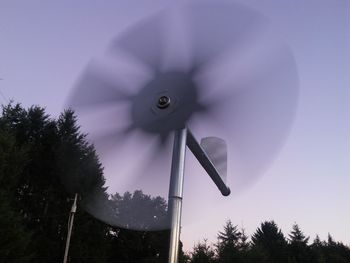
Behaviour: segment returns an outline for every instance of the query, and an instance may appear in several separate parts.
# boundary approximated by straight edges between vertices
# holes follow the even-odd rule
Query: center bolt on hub
[[[168,107],[169,106],[171,101],[169,97],[167,96],[161,96],[158,100],[157,107],[161,109],[164,109]]]

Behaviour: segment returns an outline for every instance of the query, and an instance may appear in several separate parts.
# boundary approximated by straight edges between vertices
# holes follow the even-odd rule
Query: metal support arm
[[[187,145],[199,162],[206,171],[218,188],[222,194],[222,195],[227,196],[231,193],[229,188],[222,179],[219,173],[206,153],[190,131],[191,130],[187,129]]]

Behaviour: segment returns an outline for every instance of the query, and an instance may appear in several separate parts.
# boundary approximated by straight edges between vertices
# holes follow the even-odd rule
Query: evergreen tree
[[[47,116],[42,108],[34,106],[25,111],[19,104],[10,104],[3,108],[3,112],[1,120],[14,136],[17,147],[26,149],[26,161],[15,185],[11,191],[15,195],[11,205],[16,212],[22,219],[24,226],[32,232],[29,249],[35,252],[35,257],[32,262],[43,262],[49,258],[60,258],[62,249],[61,245],[61,241],[64,237],[60,231],[67,219],[60,218],[67,202],[65,196],[63,188],[60,185],[57,173],[55,159],[55,151],[57,144],[57,133],[55,122]]]
[[[240,236],[238,244],[238,248],[239,250],[243,255],[249,252],[250,246],[250,242],[248,241],[248,237],[245,232],[245,228],[244,230],[243,226],[240,230]]]
[[[278,227],[274,221],[264,221],[261,225],[252,236],[252,241],[253,249],[258,253],[267,255],[270,262],[288,262],[287,249],[287,242],[282,232]]]
[[[313,242],[310,247],[311,253],[311,261],[309,262],[316,263],[324,263],[326,262],[325,251],[326,243],[321,241],[320,237],[317,234]]]
[[[191,258],[190,262],[193,263],[214,263],[215,261],[215,254],[213,250],[208,244],[206,239],[205,238],[203,242],[200,242],[194,246],[193,251],[191,254]]]
[[[133,192],[135,193],[125,192],[123,196],[122,196],[117,193],[111,196],[111,201],[110,205],[115,216],[114,219],[117,221],[118,225],[123,227],[128,228],[131,221],[133,228],[145,230],[149,229],[153,229],[162,225],[167,225],[167,202],[163,198],[159,197],[153,197],[149,195],[145,195],[141,190],[137,190]]]
[[[179,263],[190,263],[190,259],[191,259],[190,255],[188,253],[184,253],[183,249],[183,245],[181,241],[180,242],[180,246],[179,251],[180,249],[179,256]],[[163,262],[167,262],[165,261],[160,261]]]
[[[316,236],[311,246],[316,247],[322,247],[323,244],[320,239],[319,235],[316,235]]]
[[[310,254],[308,245],[309,237],[306,237],[297,224],[295,223],[292,228],[292,230],[290,234],[289,235],[289,243],[290,259],[294,262],[302,263],[305,262],[310,262]]]
[[[73,229],[69,257],[72,262],[106,262],[109,256],[108,254],[110,243],[110,227],[104,223],[97,220],[85,212],[90,201],[91,203],[91,198],[100,198],[108,208],[108,195],[104,186],[105,182],[102,166],[95,151],[93,146],[88,143],[86,139],[86,135],[80,132],[74,112],[70,110],[66,110],[60,116],[57,122],[57,126],[59,138],[59,145],[57,148],[56,155],[58,166],[58,176],[63,184],[70,197],[73,197],[76,192],[79,197],[78,204],[78,208]],[[66,218],[70,210],[66,209]],[[65,223],[64,233],[66,236],[66,225]],[[92,206],[88,209],[94,209]]]
[[[29,250],[29,246],[31,239],[32,232],[26,229],[23,219],[14,207],[15,205],[15,191],[13,191],[17,184],[20,175],[25,164],[25,150],[15,146],[15,138],[8,132],[8,128],[0,119],[0,203],[0,255],[1,261],[10,263],[15,262],[29,262],[33,256],[33,253]]]
[[[17,218],[23,227],[17,227],[18,231],[23,228],[30,236],[30,241],[26,250],[29,251],[25,258],[31,258],[30,262],[58,262],[62,261],[67,229],[67,220],[71,204],[66,191],[61,182],[60,175],[64,173],[62,167],[78,167],[86,169],[99,165],[93,151],[86,147],[87,143],[81,140],[82,151],[77,152],[77,159],[85,160],[85,163],[77,162],[73,159],[60,162],[60,157],[67,155],[66,148],[62,147],[64,140],[56,121],[49,118],[44,109],[37,106],[33,106],[27,110],[23,109],[19,104],[9,104],[3,108],[1,119],[1,126],[6,128],[13,135],[15,148],[25,149],[25,162],[13,164],[21,168],[12,184],[6,184],[12,200],[8,204],[7,209],[13,211],[12,218]],[[102,240],[106,239],[105,225],[102,234],[99,239],[92,236],[96,228],[87,231],[81,238],[87,243],[90,236],[96,244],[103,244]],[[90,248],[80,254],[88,257],[79,256],[78,261],[88,262]],[[25,262],[17,252],[12,259],[16,262]],[[76,226],[84,225],[78,217]],[[82,137],[78,132],[70,137]],[[12,153],[13,160],[21,161]],[[73,247],[77,239],[71,239]],[[79,227],[75,227],[73,231],[78,231]],[[71,249],[72,255],[77,250]],[[29,235],[22,233],[23,238]],[[5,193],[3,185],[1,193]],[[0,238],[3,243],[4,234]],[[94,220],[89,216],[87,220]],[[71,128],[74,128],[74,123],[72,123]],[[95,251],[98,246],[94,246]],[[10,253],[10,249],[6,250]]]
[[[251,245],[249,241],[248,242],[249,237],[247,236],[244,228],[243,227],[239,230],[241,234],[238,242],[239,258],[237,261],[238,262],[254,262],[257,260],[252,260],[251,255]],[[262,259],[258,259],[260,260]],[[260,262],[262,261],[258,261]]]
[[[302,231],[300,229],[298,225],[298,224],[295,223],[292,227],[292,231],[291,232],[288,239],[291,245],[292,244],[302,244],[303,246],[307,246],[308,240],[309,242],[309,237],[306,237]]]
[[[119,258],[121,262],[166,262],[168,257],[169,242],[170,234],[169,230],[148,232],[146,231],[134,231],[126,229],[113,228],[112,239],[112,243],[111,241],[113,251],[111,252],[112,258]],[[144,228],[152,227],[156,223],[163,217],[165,217],[167,205],[165,200],[159,197],[152,197],[149,195],[145,195],[142,191],[138,190],[133,193],[127,192],[122,195],[116,194],[112,196],[111,205],[118,215],[118,225],[125,225],[132,220],[135,227]]]
[[[327,240],[327,246],[330,247],[336,246],[336,243],[330,233],[328,233]]]
[[[342,263],[349,262],[350,262],[350,249],[343,244],[344,243],[334,241],[333,237],[329,234],[328,235],[327,242],[325,246],[324,247],[326,262]]]
[[[240,258],[239,249],[239,242],[241,238],[242,233],[238,230],[237,226],[234,226],[230,220],[228,220],[225,225],[223,231],[220,231],[218,235],[218,241],[216,247],[218,259],[218,261],[223,263],[230,262],[239,262],[239,256]]]

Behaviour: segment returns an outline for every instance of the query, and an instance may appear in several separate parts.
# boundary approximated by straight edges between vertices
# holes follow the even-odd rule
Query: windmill
[[[94,216],[110,224],[131,229],[146,230],[171,229],[169,263],[177,262],[184,180],[185,155],[187,146],[223,195],[228,197],[230,190],[226,183],[227,164],[231,165],[233,192],[239,191],[256,179],[276,155],[287,135],[294,115],[297,97],[297,76],[295,62],[289,49],[275,37],[266,18],[247,7],[229,2],[212,2],[200,1],[158,13],[132,26],[112,41],[106,53],[101,58],[92,60],[81,75],[69,99],[69,106],[75,109],[89,133],[102,159],[106,160],[107,173],[109,163],[114,174],[106,183],[111,190],[120,192],[141,189],[152,196],[168,194],[167,215],[161,219],[156,216],[149,217],[147,208],[139,205],[119,211],[117,216],[107,208],[105,201],[95,195],[85,201],[85,209]],[[200,133],[207,133],[199,143],[195,135]],[[165,171],[170,168],[170,178]],[[171,139],[173,135],[173,142],[171,151]]]

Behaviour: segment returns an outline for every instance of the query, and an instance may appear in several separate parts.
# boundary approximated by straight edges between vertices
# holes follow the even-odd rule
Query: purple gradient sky
[[[286,234],[295,221],[313,239],[317,232],[323,240],[329,231],[335,239],[350,244],[350,97],[350,2],[346,0],[274,1],[245,0],[245,4],[256,9],[269,18],[293,51],[297,62],[300,80],[300,99],[296,120],[285,146],[275,162],[260,180],[240,195],[225,199],[219,198],[208,205],[208,214],[206,218],[182,225],[182,239],[186,249],[190,249],[194,243],[205,237],[214,242],[217,232],[229,217],[235,224],[244,226],[248,234],[252,234],[261,221],[274,219]],[[69,91],[85,64],[93,57],[102,54],[111,39],[128,25],[171,4],[171,1],[150,0],[126,1],[27,1],[1,0],[0,5],[0,79],[0,90],[8,98],[27,106],[38,104],[45,107],[52,116],[57,116],[62,110]],[[188,204],[204,207],[199,197],[192,199],[190,189],[185,189],[183,219],[196,209]],[[214,188],[209,180],[201,181],[203,191],[198,195],[205,195]],[[201,178],[198,172],[192,179]]]

